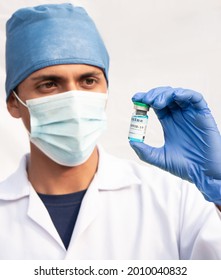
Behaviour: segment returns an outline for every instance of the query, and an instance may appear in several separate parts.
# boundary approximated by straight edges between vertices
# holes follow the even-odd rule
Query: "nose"
[[[68,83],[65,84],[64,92],[65,91],[79,90],[79,88],[76,82],[77,81],[71,80],[73,81],[69,81]]]

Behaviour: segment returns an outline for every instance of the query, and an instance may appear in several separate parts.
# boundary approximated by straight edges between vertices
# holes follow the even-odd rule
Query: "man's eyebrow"
[[[99,76],[103,74],[103,72],[101,71],[89,71],[91,72],[87,72],[79,75],[82,79],[85,78],[92,76]]]
[[[34,81],[38,81],[51,80],[58,80],[62,78],[56,75],[52,75],[48,74],[50,75],[41,75],[34,77],[29,78]]]
[[[57,75],[48,74],[44,74],[42,75],[31,77],[32,82],[33,81],[37,81],[52,80],[60,80],[65,78],[65,77]],[[86,78],[92,76],[99,76],[103,74],[103,72],[101,71],[91,71],[81,74],[78,75],[81,79]]]

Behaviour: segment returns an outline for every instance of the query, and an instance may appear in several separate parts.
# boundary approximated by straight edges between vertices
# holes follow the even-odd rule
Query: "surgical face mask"
[[[14,93],[16,97],[22,104],[28,108],[30,114],[31,124],[31,132],[29,133],[30,141],[40,149],[41,151],[58,164],[66,166],[76,166],[85,162],[91,155],[97,143],[98,139],[106,127],[106,115],[105,110],[107,99],[107,94],[94,92],[80,91],[71,91],[67,92],[44,97],[27,100],[26,104]]]

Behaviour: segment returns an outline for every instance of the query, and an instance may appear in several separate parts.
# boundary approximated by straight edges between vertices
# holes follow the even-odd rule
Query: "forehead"
[[[36,71],[26,78],[25,80],[31,80],[38,77],[42,75],[53,75],[69,77],[76,77],[80,75],[91,74],[97,75],[104,76],[103,71],[103,70],[95,66],[88,65],[82,64],[68,64],[64,65],[58,65],[46,67],[37,71]]]

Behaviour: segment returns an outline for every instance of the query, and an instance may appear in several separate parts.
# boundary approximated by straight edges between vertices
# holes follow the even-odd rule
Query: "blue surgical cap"
[[[76,7],[68,3],[63,4],[52,4],[42,5],[34,7],[30,7],[17,10],[8,21],[6,25],[6,93],[8,98],[12,90],[33,72],[48,66],[64,64],[86,64],[99,67],[103,70],[106,78],[108,81],[109,56],[102,39],[99,34],[95,25],[84,9],[80,7]]]

